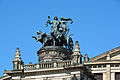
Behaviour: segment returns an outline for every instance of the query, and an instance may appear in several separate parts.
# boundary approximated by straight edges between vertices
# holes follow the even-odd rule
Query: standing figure
[[[61,42],[62,34],[59,30],[60,26],[60,22],[57,17],[56,18],[55,16],[53,21],[50,21],[50,16],[48,16],[49,19],[46,24],[46,28],[47,27],[49,23],[50,25],[53,24],[51,27],[50,35],[51,33],[51,35],[54,39],[54,43],[53,44],[54,46],[58,45],[62,46],[61,45],[62,40]]]
[[[61,22],[59,22],[57,17],[55,15],[54,20],[55,21],[50,21],[50,16],[48,16],[49,19],[46,24],[46,28],[47,27],[49,22],[50,25],[53,24],[51,27],[50,35],[51,34],[53,36],[56,34],[60,26],[59,27],[60,23]]]
[[[60,24],[61,24],[60,29],[60,30],[64,36],[65,36],[65,35],[67,31],[68,30],[69,30],[66,20],[65,22],[62,16],[60,19],[61,19]]]
[[[60,28],[62,28],[62,32],[65,37],[66,37],[69,31],[69,29],[66,21],[71,21],[71,25],[73,22],[71,18],[66,19],[62,17],[59,19],[61,19],[60,24],[61,24]],[[67,33],[66,34],[66,32],[67,32]]]
[[[63,39],[64,39],[64,44],[66,48],[68,47],[69,49],[72,49],[72,47],[73,45],[72,44],[73,42],[72,42],[72,38],[70,38],[71,34],[68,36],[68,33],[69,33],[69,29],[66,21],[71,21],[71,25],[73,22],[72,19],[68,18],[68,19],[66,19],[62,17],[60,19],[61,19],[60,24],[61,24],[60,28],[59,28],[61,31],[60,32],[62,32],[63,35],[64,35],[64,38]],[[68,36],[68,37],[67,36]]]

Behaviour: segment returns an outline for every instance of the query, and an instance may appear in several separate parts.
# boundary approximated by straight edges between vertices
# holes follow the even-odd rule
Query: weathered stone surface
[[[120,69],[120,47],[116,47],[118,48],[115,48],[104,53],[94,57],[89,60],[91,61],[85,61],[84,63],[85,65],[90,67],[92,71],[92,73],[96,74],[94,75],[98,74],[102,74],[103,80],[120,80],[117,78],[120,78],[115,76],[117,75],[115,74],[118,74],[118,77],[120,74],[119,75]],[[102,79],[97,79],[100,80]]]
[[[53,61],[66,60],[70,60],[71,58],[72,51],[67,49],[60,46],[45,46],[47,47],[42,47],[37,53],[39,58],[39,62],[42,61]]]

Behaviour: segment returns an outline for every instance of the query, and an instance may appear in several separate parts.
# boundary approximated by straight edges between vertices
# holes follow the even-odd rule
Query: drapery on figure
[[[70,24],[74,23],[73,22],[71,18],[66,19],[62,17],[60,19],[62,20],[60,22],[62,30],[64,36],[66,37],[69,32],[69,29],[66,21],[71,21]],[[67,32],[67,33],[66,34],[66,32]]]
[[[50,21],[50,16],[48,16],[48,20],[46,24],[46,28],[47,27],[49,23],[50,25],[53,24],[51,27],[51,32],[50,30],[51,35],[56,34],[60,26],[59,27],[60,23],[58,19],[59,18],[55,16],[54,19],[54,21]]]
[[[64,46],[69,49],[72,50],[73,48],[73,41],[71,37],[69,37],[73,34],[68,35],[69,31],[68,24],[67,26],[67,21],[71,21],[70,24],[74,23],[73,22],[71,18],[66,18],[68,19],[61,17],[59,21],[58,19],[59,18],[55,16],[53,21],[50,21],[50,16],[48,16],[48,21],[47,19],[46,28],[48,25],[48,23],[51,27],[50,35],[48,35],[44,32],[38,31],[37,33],[38,37],[34,37],[33,35],[33,38],[37,39],[35,40],[40,42],[44,45],[42,46]]]

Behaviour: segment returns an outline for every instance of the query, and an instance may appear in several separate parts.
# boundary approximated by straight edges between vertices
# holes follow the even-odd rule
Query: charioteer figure
[[[70,22],[72,25],[73,22],[71,18],[66,19],[62,17],[61,17],[59,22],[58,17],[54,17],[54,20],[52,21],[50,21],[50,16],[48,16],[48,20],[46,24],[46,28],[48,25],[48,23],[51,27],[50,35],[48,35],[44,32],[38,31],[37,33],[38,37],[33,36],[34,39],[35,37],[35,40],[40,42],[44,45],[42,46],[63,46],[64,48],[64,45],[67,49],[72,50],[73,48],[73,41],[71,37],[69,37],[73,34],[68,35],[69,31],[68,24],[67,26],[67,21],[72,21]]]

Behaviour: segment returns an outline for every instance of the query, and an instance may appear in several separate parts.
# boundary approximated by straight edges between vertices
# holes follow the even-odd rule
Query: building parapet
[[[72,64],[71,60],[65,60],[67,61],[63,61],[53,62],[45,62],[41,63],[29,64],[24,65],[24,70],[38,69],[43,69],[50,68],[59,67],[70,66]]]

